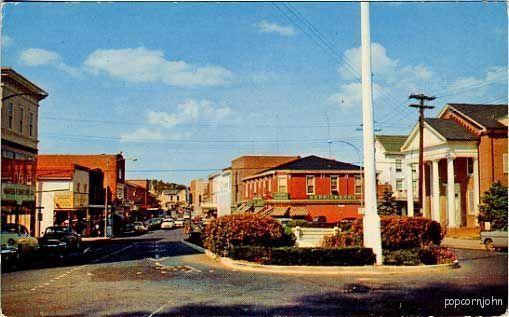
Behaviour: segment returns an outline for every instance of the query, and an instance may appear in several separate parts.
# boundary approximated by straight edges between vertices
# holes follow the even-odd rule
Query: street
[[[8,316],[141,316],[193,315],[327,315],[406,314],[495,315],[503,313],[507,306],[507,253],[472,250],[457,250],[461,263],[460,269],[435,273],[365,276],[316,276],[238,272],[232,271],[179,242],[182,236],[182,230],[156,231],[139,237],[123,238],[97,242],[89,246],[84,256],[61,263],[55,261],[51,264],[36,263],[32,266],[2,274],[2,312]],[[449,305],[445,307],[447,299],[483,299],[492,298],[503,300],[503,305]]]

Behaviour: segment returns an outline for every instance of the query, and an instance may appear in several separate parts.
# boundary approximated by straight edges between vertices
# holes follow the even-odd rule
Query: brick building
[[[81,165],[90,169],[100,169],[103,174],[103,191],[107,190],[109,217],[113,217],[114,231],[116,234],[120,229],[120,225],[125,213],[129,208],[126,204],[125,169],[125,160],[121,152],[120,154],[44,154],[39,157],[46,162],[45,164],[56,168],[73,164]],[[104,213],[104,198],[100,205],[96,204],[90,205],[95,209],[93,213],[99,216]]]
[[[241,203],[246,201],[244,192],[243,181],[244,178],[276,166],[299,158],[298,156],[272,156],[258,155],[256,156],[250,155],[248,156],[241,156],[231,161],[231,172],[232,208],[238,207]]]
[[[38,118],[39,102],[47,97],[47,93],[25,77],[8,67],[1,67],[1,96],[2,100],[1,109],[1,168],[2,172],[1,187],[2,223],[13,222],[24,225],[33,236],[36,228],[35,195],[35,173],[38,149]]]
[[[362,171],[360,166],[315,156],[302,157],[244,178],[243,185],[244,199],[249,202],[248,206],[251,211],[265,213],[280,218],[303,218],[309,220],[324,218],[326,222],[333,223],[345,218],[355,218],[359,216],[358,210],[361,205],[362,189]]]
[[[507,105],[461,104],[447,104],[436,118],[426,118],[424,126],[424,188],[422,212],[424,216],[429,217],[440,222],[449,228],[462,227],[478,227],[477,219],[480,196],[487,191],[493,182],[499,181],[507,187],[508,182],[507,155],[508,151],[507,126]],[[401,148],[405,156],[404,164],[408,181],[412,179],[412,168],[418,163],[419,133],[418,125],[416,125]],[[409,215],[414,211],[414,190],[407,190],[407,199]]]
[[[204,202],[206,197],[208,183],[202,179],[195,179],[191,180],[189,188],[190,188],[189,193],[189,201],[192,209],[193,215],[201,215],[202,211],[202,202]]]

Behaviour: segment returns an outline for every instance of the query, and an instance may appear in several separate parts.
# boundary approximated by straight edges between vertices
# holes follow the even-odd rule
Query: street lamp
[[[109,231],[111,237],[113,234],[113,212],[111,215],[111,221],[109,225],[108,224],[108,196],[109,178],[104,175],[105,179],[106,179],[105,190],[105,196],[104,217],[104,238],[108,237],[108,233]],[[121,160],[129,160],[135,162],[139,159],[135,158],[128,158],[120,157],[122,158],[117,158],[116,161],[117,162]],[[109,171],[109,158],[106,158],[106,171]]]

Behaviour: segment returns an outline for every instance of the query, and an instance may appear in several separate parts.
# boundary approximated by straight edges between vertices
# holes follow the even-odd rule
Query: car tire
[[[486,250],[491,251],[495,251],[495,248],[492,240],[490,239],[486,239],[484,242],[484,243]]]

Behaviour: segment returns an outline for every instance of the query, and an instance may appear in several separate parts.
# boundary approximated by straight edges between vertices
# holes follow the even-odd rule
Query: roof
[[[25,77],[20,74],[13,69],[9,67],[2,66],[1,69],[1,75],[10,77],[17,82],[22,85],[27,89],[39,96],[40,101],[41,100],[47,97],[48,93],[34,83],[29,80]],[[2,96],[5,97],[7,96]]]
[[[462,126],[458,124],[455,120],[451,119],[431,118],[424,118],[425,122],[429,125],[448,140],[477,140],[478,138],[477,136],[471,133],[466,129]]]
[[[163,194],[168,195],[176,195],[182,191],[186,190],[184,189],[186,188],[179,188],[175,189],[167,189],[162,191]]]
[[[69,164],[65,166],[56,166],[58,167],[47,165],[40,166],[38,162],[36,173],[36,178],[40,180],[45,179],[62,180],[60,179],[70,180],[73,178],[75,170],[80,169],[80,170],[89,171],[89,169],[85,167],[75,164]]]
[[[276,166],[265,171],[280,170],[359,170],[360,166],[355,165],[348,163],[343,162],[330,159],[323,158],[313,155],[298,159]]]
[[[400,152],[400,150],[408,136],[404,135],[378,135],[374,138],[378,140],[388,153],[389,152]]]
[[[286,217],[289,215],[287,214],[290,207],[275,207],[272,209],[272,213],[271,211],[270,216],[275,217]]]
[[[507,125],[499,121],[502,119],[507,118],[508,114],[508,104],[469,104],[449,103],[446,105],[466,116],[480,125],[486,128],[507,128]]]

